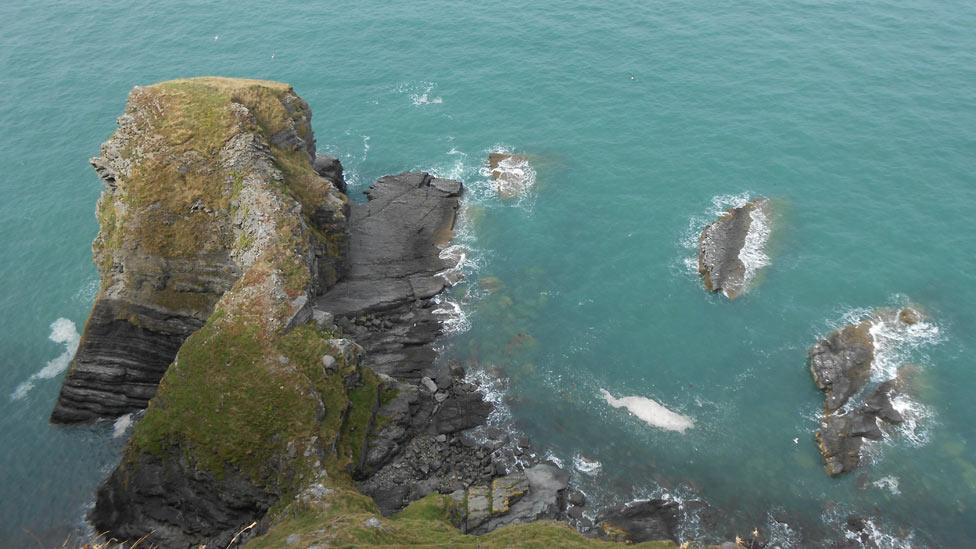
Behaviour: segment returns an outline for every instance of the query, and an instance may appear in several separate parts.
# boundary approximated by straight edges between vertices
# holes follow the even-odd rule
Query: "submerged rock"
[[[870,369],[874,356],[874,344],[870,331],[871,321],[864,321],[854,325],[849,325],[832,333],[812,347],[808,354],[808,365],[817,387],[825,393],[824,411],[829,414],[842,407],[855,393],[861,389],[870,377]]]
[[[744,257],[744,252],[761,253],[761,250],[751,250],[750,247],[760,247],[764,244],[766,227],[759,224],[765,224],[769,205],[768,199],[758,198],[750,201],[742,206],[729,209],[716,221],[706,227],[699,238],[698,271],[702,277],[705,288],[710,292],[721,292],[729,298],[734,299],[746,291],[751,273],[755,267],[748,264],[754,258]]]
[[[502,152],[491,152],[488,158],[490,176],[495,183],[495,188],[499,196],[506,199],[522,196],[535,183],[535,172],[529,163],[526,156]]]

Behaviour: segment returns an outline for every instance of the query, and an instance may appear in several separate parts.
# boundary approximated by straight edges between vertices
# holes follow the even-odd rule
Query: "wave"
[[[602,463],[594,459],[587,458],[581,454],[576,454],[573,458],[573,464],[575,469],[590,476],[596,476],[602,471]]]
[[[767,212],[768,202],[763,201],[750,211],[751,222],[747,231],[744,244],[738,255],[745,268],[744,285],[747,289],[759,269],[769,265],[771,259],[765,252],[765,247],[770,235],[770,224]]]
[[[600,389],[601,394],[609,405],[615,408],[626,408],[629,412],[649,425],[659,428],[682,433],[688,429],[694,427],[694,420],[690,417],[679,414],[668,409],[659,403],[646,397],[632,396],[616,398],[604,389]]]
[[[120,438],[126,433],[133,423],[133,414],[129,413],[118,417],[113,424],[113,438]]]
[[[443,103],[443,98],[434,94],[437,84],[433,82],[423,81],[418,82],[401,82],[397,84],[396,89],[397,93],[407,94],[414,106],[423,106]]]
[[[74,356],[80,342],[80,336],[73,321],[65,318],[59,318],[50,325],[51,331],[49,339],[54,342],[64,345],[64,351],[57,357],[47,362],[45,366],[33,374],[25,381],[18,385],[11,395],[11,400],[19,400],[25,397],[34,387],[36,381],[56,377],[66,370]]]

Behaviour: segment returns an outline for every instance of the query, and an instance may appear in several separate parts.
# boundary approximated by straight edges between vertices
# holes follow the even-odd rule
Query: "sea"
[[[587,513],[638,499],[667,498],[681,505],[681,539],[715,542],[758,532],[775,547],[817,547],[839,540],[874,547],[959,547],[976,544],[976,98],[976,3],[965,1],[734,0],[719,2],[537,0],[533,2],[278,1],[5,0],[0,12],[0,319],[0,547],[59,547],[83,535],[97,485],[116,464],[134,418],[71,427],[49,425],[48,418],[99,285],[89,246],[99,230],[93,210],[102,185],[87,162],[111,133],[131,87],[179,77],[220,75],[288,81],[312,106],[318,149],[342,159],[354,201],[381,175],[420,169],[464,181],[467,191],[455,242],[466,278],[439,299],[446,330],[440,360],[459,362],[496,404],[490,422],[532,442],[533,453],[564,465],[587,498]],[[904,365],[910,381],[898,405],[909,420],[864,448],[861,469],[836,479],[826,476],[814,438],[823,401],[805,362],[809,346],[836,328],[903,305],[918,308],[925,320],[911,328],[875,319],[872,382],[890,379]],[[751,281],[738,300],[705,292],[696,270],[697,234],[723,211],[757,197],[769,198],[769,214],[754,222],[744,260]],[[517,192],[504,192],[487,165],[490,152],[517,153]],[[864,539],[844,530],[850,516],[864,518]]]

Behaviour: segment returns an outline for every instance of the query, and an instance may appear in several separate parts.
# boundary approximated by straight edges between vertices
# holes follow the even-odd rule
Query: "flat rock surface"
[[[350,244],[345,277],[315,303],[316,308],[331,312],[337,316],[350,316],[393,309],[402,304],[432,297],[449,285],[448,280],[437,274],[454,266],[439,257],[441,249],[450,241],[459,205],[463,185],[458,181],[439,179],[421,171],[380,178],[366,193],[370,201],[351,206],[349,222]]]

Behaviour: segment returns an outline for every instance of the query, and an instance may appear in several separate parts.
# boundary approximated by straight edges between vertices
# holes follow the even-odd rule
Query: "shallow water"
[[[340,155],[355,192],[385,173],[419,168],[464,179],[469,191],[461,240],[468,244],[468,279],[441,303],[457,327],[444,354],[508,388],[500,416],[570,467],[595,504],[663,494],[688,500],[703,498],[723,511],[720,519],[700,521],[710,536],[726,536],[760,527],[799,544],[814,544],[853,512],[874,516],[874,525],[889,544],[957,545],[976,535],[976,432],[971,421],[976,292],[971,212],[976,205],[976,105],[976,6],[967,2],[739,2],[705,6],[625,1],[607,9],[570,1],[544,0],[532,4],[362,3],[240,2],[220,7],[199,3],[7,2],[0,4],[1,164],[4,168],[0,206],[0,314],[6,321],[0,336],[0,433],[0,545],[57,544],[79,523],[98,482],[115,461],[121,440],[111,422],[79,429],[46,424],[61,378],[32,377],[65,352],[69,341],[53,341],[51,324],[64,317],[80,331],[98,283],[89,248],[98,228],[92,211],[101,186],[86,161],[111,131],[131,86],[180,76],[217,74],[289,81],[312,106],[319,149]],[[910,405],[924,412],[917,428],[868,449],[873,463],[842,479],[826,479],[812,437],[821,400],[805,366],[805,351],[817,338],[867,308],[910,302],[926,310],[938,332],[890,344],[891,353],[919,365]],[[752,290],[734,302],[704,293],[689,262],[696,233],[725,198],[746,195],[772,198],[771,233]],[[525,197],[499,199],[485,168],[487,152],[504,149],[527,155],[536,177]],[[603,400],[601,387],[615,396],[645,397],[695,421],[684,434],[656,429]],[[28,380],[35,385],[18,399],[11,397]]]

